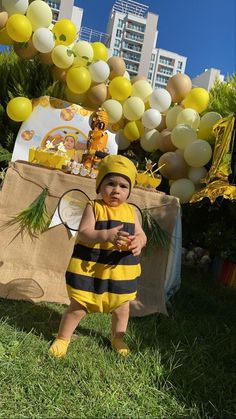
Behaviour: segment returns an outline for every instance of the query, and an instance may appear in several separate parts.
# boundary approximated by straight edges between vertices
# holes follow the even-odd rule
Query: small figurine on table
[[[107,151],[108,133],[105,131],[108,127],[109,122],[108,115],[104,110],[98,109],[92,116],[91,129],[88,134],[87,149],[83,156],[82,161],[83,166],[87,169],[90,169],[94,178],[94,169],[96,169],[100,160],[108,154]]]

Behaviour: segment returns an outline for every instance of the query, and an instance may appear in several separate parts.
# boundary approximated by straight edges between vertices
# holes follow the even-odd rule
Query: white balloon
[[[24,15],[29,5],[29,1],[27,0],[2,0],[2,5],[5,10],[8,14],[10,16],[14,14],[22,14]]]
[[[182,178],[173,182],[170,188],[170,195],[177,197],[180,201],[182,203],[188,203],[192,196],[195,191],[195,187],[192,181],[188,179],[184,178]]]
[[[188,178],[195,184],[199,184],[201,180],[202,179],[207,175],[207,171],[205,167],[190,167],[188,174]]]
[[[100,83],[105,81],[108,79],[110,72],[110,68],[108,64],[104,61],[102,59],[91,64],[90,65],[88,68],[91,76],[91,79],[95,82]]]
[[[32,42],[34,46],[39,52],[44,53],[49,53],[54,48],[55,42],[53,34],[49,29],[45,28],[42,27],[35,30],[35,31],[32,38]]]
[[[157,130],[153,129],[151,130],[146,130],[140,140],[140,144],[143,149],[148,152],[152,152],[158,149],[158,143],[160,135],[160,134]]]
[[[160,123],[162,118],[161,113],[156,109],[150,108],[144,112],[142,118],[142,122],[144,126],[145,127],[149,129],[153,129],[157,127]]]
[[[122,129],[116,134],[116,135],[115,139],[118,146],[119,151],[120,150],[124,150],[127,149],[130,145],[131,144],[129,140],[124,136],[124,133]]]
[[[123,77],[128,78],[126,79],[130,80],[130,75],[127,70],[126,70],[124,74],[123,73]]]
[[[170,94],[167,90],[162,88],[158,88],[153,91],[149,98],[149,103],[151,107],[156,109],[160,111],[161,112],[168,110],[171,104],[172,99]]]

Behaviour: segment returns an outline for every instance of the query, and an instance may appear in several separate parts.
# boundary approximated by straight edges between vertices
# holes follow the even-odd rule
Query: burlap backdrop
[[[63,225],[55,226],[36,238],[31,238],[27,233],[21,234],[16,225],[10,227],[6,224],[12,216],[18,213],[29,205],[42,191],[44,187],[49,187],[49,195],[46,200],[47,207],[49,214],[53,214],[58,202],[59,197],[68,189],[77,188],[82,189],[92,200],[96,197],[94,180],[66,174],[58,170],[49,169],[18,161],[11,163],[6,175],[0,197],[0,297],[11,299],[28,300],[34,302],[40,302],[44,301],[68,304],[64,275],[73,249],[75,240]],[[148,255],[142,256],[142,274],[138,290],[138,297],[131,305],[131,316],[142,316],[157,312],[166,313],[164,290],[165,273],[168,255],[168,251],[160,249],[155,249]],[[135,187],[130,197],[130,201],[136,204],[141,208],[152,208],[152,213],[162,228],[172,234],[179,208],[179,202],[176,198],[157,192],[148,192]]]

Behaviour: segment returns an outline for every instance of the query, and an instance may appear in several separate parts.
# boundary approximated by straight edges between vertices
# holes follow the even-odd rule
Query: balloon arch
[[[149,154],[159,149],[160,157],[156,164],[160,174],[170,182],[170,194],[178,197],[181,203],[189,202],[194,194],[201,187],[201,183],[207,174],[206,165],[211,161],[213,153],[212,142],[214,138],[214,128],[222,118],[218,112],[206,112],[209,101],[209,92],[201,87],[194,88],[188,75],[178,73],[170,78],[165,88],[153,88],[144,76],[130,77],[123,58],[115,56],[109,57],[107,46],[100,42],[76,41],[77,29],[73,22],[64,18],[52,25],[52,12],[48,4],[41,0],[34,0],[29,4],[29,0],[2,0],[3,9],[0,14],[0,43],[12,45],[16,54],[24,59],[33,59],[38,55],[43,62],[47,62],[54,78],[59,80],[64,84],[67,101],[96,110],[100,107],[107,112],[110,125],[118,134],[119,151],[127,149],[133,141],[139,141],[142,149]],[[25,121],[32,112],[32,101],[25,97],[14,97],[7,105],[7,114],[13,121]]]

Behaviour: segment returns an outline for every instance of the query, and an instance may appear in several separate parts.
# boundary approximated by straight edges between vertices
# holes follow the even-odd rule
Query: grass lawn
[[[51,341],[57,331],[63,307],[55,304],[42,304],[36,305],[21,301],[0,300],[0,418],[8,419],[39,418],[88,418],[154,419],[202,418],[230,419],[236,417],[236,290],[226,289],[212,280],[209,273],[183,268],[181,288],[173,298],[168,317],[159,315],[131,319],[127,336],[127,342],[132,349],[132,354],[126,359],[120,358],[111,351],[109,344],[110,316],[97,314],[87,317],[78,329],[79,338],[71,344],[67,358],[58,361],[49,357],[47,351]]]

